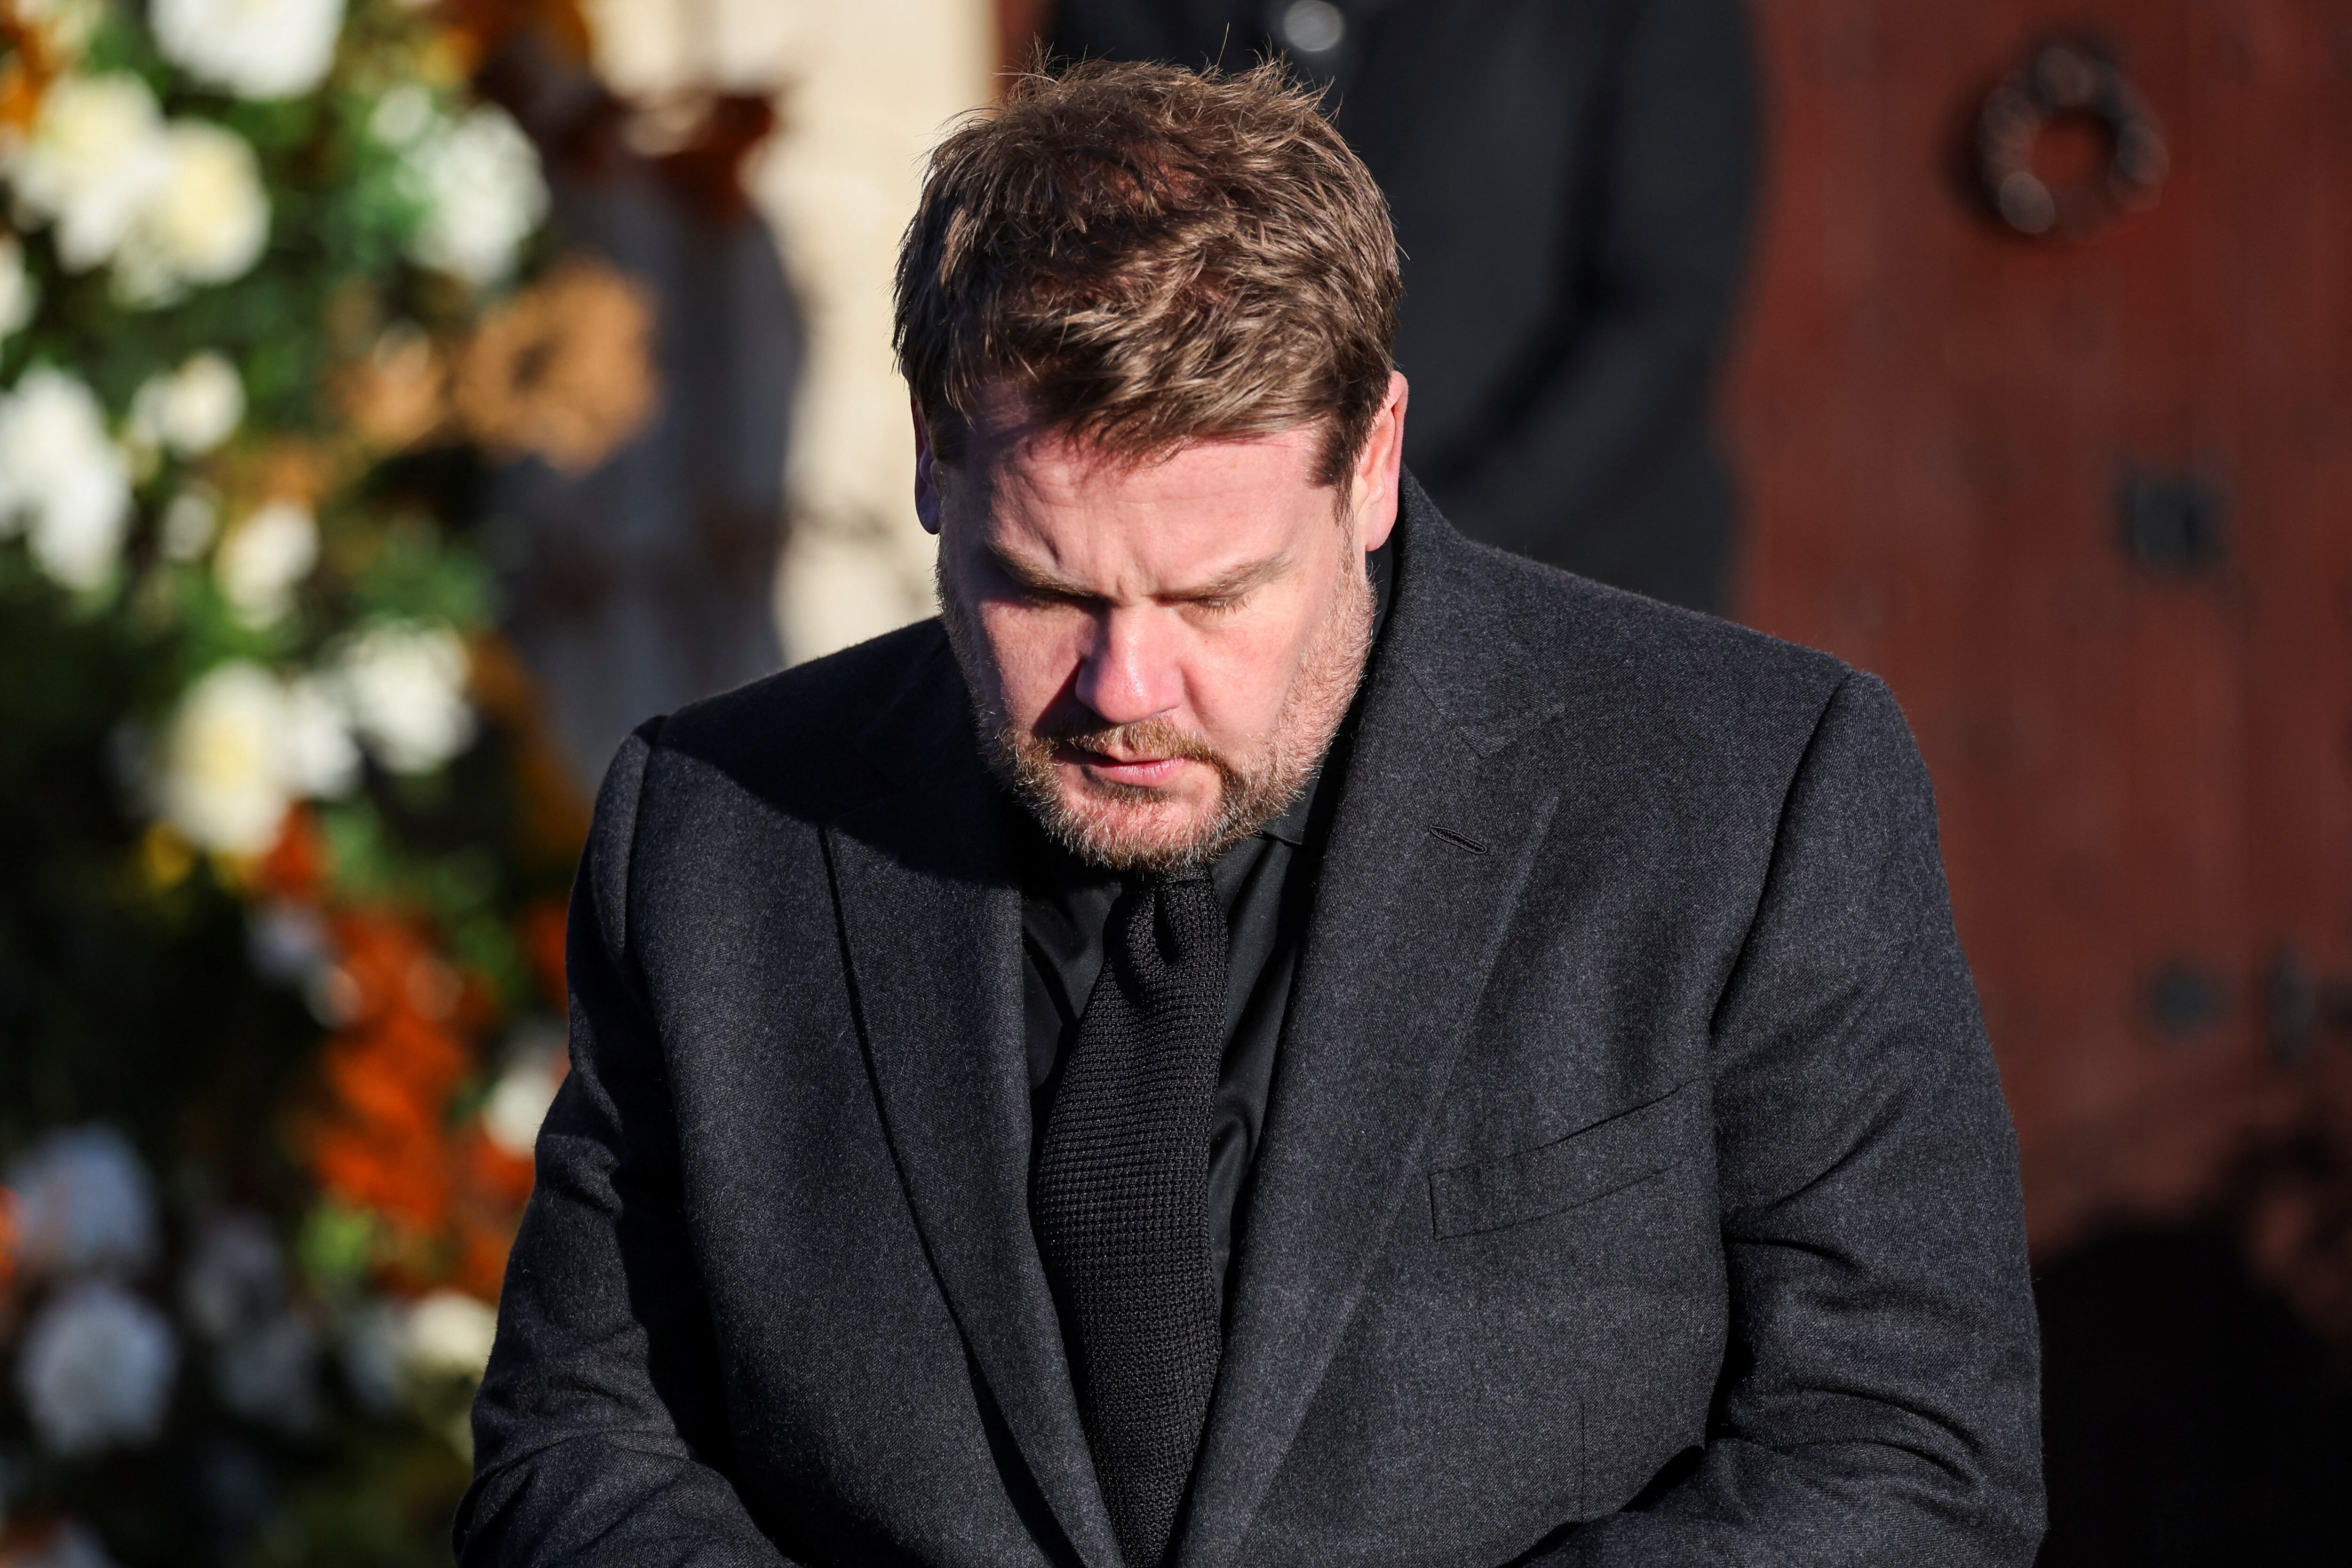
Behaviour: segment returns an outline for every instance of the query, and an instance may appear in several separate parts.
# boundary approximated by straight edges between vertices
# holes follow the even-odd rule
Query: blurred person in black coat
[[[1336,120],[1387,193],[1408,261],[1397,358],[1415,390],[1407,461],[1447,515],[1471,537],[1673,602],[1711,610],[1722,604],[1730,544],[1730,492],[1709,433],[1709,389],[1740,266],[1755,164],[1755,99],[1746,27],[1735,0],[1057,0],[1050,44],[1062,56],[1240,64],[1276,49],[1329,89]]]

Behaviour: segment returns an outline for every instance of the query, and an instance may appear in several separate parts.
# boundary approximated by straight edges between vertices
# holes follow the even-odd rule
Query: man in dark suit
[[[1034,80],[940,148],[901,260],[898,342],[917,412],[919,513],[940,538],[941,617],[644,726],[611,769],[575,893],[570,950],[573,1070],[549,1118],[475,1420],[478,1474],[457,1526],[464,1563],[1011,1565],[2026,1564],[2040,1533],[2035,1349],[2011,1134],[1947,906],[1927,779],[1885,687],[1828,658],[1469,543],[1402,468],[1408,388],[1389,360],[1400,283],[1380,193],[1310,100],[1269,69],[1235,78],[1120,66]]]
[[[1731,552],[1732,500],[1710,427],[1711,386],[1743,262],[1756,158],[1756,87],[1740,0],[1054,0],[1050,41],[1065,57],[1234,63],[1278,50],[1327,87],[1334,119],[1389,195],[1405,262],[1406,294],[1395,351],[1415,391],[1406,460],[1453,522],[1471,537],[1668,601],[1711,611],[1722,606]]]

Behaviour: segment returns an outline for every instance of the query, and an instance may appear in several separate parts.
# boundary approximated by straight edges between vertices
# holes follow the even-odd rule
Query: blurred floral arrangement
[[[505,1251],[530,1182],[530,1143],[562,1072],[562,901],[585,812],[537,723],[530,682],[490,630],[484,476],[514,457],[589,470],[653,413],[652,304],[604,264],[547,254],[548,189],[532,139],[472,84],[517,30],[580,41],[575,14],[531,0],[0,0],[0,1565],[446,1562],[445,1518],[465,1479],[464,1407],[485,1355]]]

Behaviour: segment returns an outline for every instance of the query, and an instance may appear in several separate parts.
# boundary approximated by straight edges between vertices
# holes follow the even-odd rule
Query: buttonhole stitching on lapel
[[[1484,855],[1489,852],[1487,846],[1477,841],[1439,826],[1430,825],[1427,831],[1433,835],[1446,842],[1473,854]]]

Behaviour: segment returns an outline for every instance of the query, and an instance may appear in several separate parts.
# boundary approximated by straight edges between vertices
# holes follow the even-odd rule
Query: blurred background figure
[[[1406,266],[1397,357],[1413,384],[1407,460],[1452,521],[1472,537],[1637,591],[1700,609],[1723,608],[1733,504],[1710,428],[1711,387],[1743,257],[1755,164],[1755,104],[1745,20],[1738,0],[1618,0],[1610,4],[1488,0],[1053,0],[1040,18],[1056,56],[1243,64],[1278,52],[1328,89],[1335,120],[1388,193]]]
[[[505,630],[544,695],[551,728],[581,790],[592,792],[619,740],[642,719],[772,672],[782,663],[772,587],[784,534],[784,477],[803,335],[775,242],[742,183],[746,164],[772,131],[791,53],[772,11],[735,6],[690,16],[674,6],[592,6],[592,57],[566,58],[537,30],[520,32],[479,73],[543,150],[551,189],[550,238],[570,255],[596,257],[635,281],[654,318],[651,367],[659,392],[639,432],[593,464],[539,454],[505,465],[493,481],[493,562],[501,569]],[[577,289],[517,347],[537,363],[517,372],[549,380],[575,360],[583,419],[622,367],[592,364],[599,301]]]
[[[932,551],[912,512],[913,460],[908,400],[889,348],[890,289],[898,240],[913,211],[926,154],[953,117],[988,102],[998,67],[997,17],[985,0],[732,0],[790,22],[792,67],[778,138],[749,178],[755,200],[777,225],[805,324],[807,357],[794,404],[794,444],[786,477],[789,533],[779,598],[787,658],[804,660],[933,613]]]
[[[619,738],[647,716],[929,613],[931,591],[926,537],[903,526],[912,478],[902,395],[887,350],[889,269],[929,144],[950,116],[985,99],[993,58],[992,17],[966,0],[900,0],[846,7],[788,0],[592,0],[583,9],[593,56],[565,62],[529,33],[487,72],[550,155],[553,234],[567,246],[611,259],[656,296],[663,404],[646,430],[592,472],[528,461],[500,476],[509,635],[541,683],[583,788],[592,789]]]

